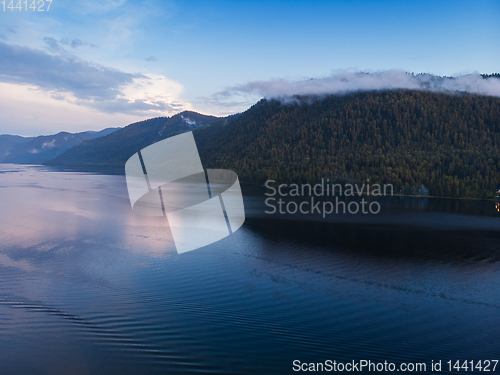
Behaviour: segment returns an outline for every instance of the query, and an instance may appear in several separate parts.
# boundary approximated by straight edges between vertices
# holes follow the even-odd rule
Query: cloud
[[[148,56],[150,57],[147,57],[143,60],[150,62],[158,61],[158,59],[157,58],[153,56]]]
[[[85,61],[71,55],[51,55],[41,50],[11,45],[0,42],[0,74],[0,80],[4,82],[33,84],[43,89],[64,92],[70,92],[80,99],[94,100],[112,99],[117,96],[116,90],[123,85],[132,83],[134,78],[141,77],[141,75],[122,72],[114,69],[105,67]],[[52,38],[45,38],[45,41],[55,47],[57,46]]]
[[[42,146],[42,148],[48,148],[50,149],[55,147],[55,141],[57,140],[53,139],[52,141],[48,142],[44,142]]]
[[[71,47],[74,48],[75,48],[85,45],[82,41],[78,39],[74,39],[71,43]]]
[[[88,106],[76,104],[75,98],[66,98],[68,94],[62,95],[64,99],[55,99],[51,92],[45,91],[33,85],[4,83],[0,82],[0,112],[2,116],[2,132],[10,134],[16,134],[28,136],[36,136],[44,134],[54,134],[64,130],[74,132],[93,130],[99,131],[106,127],[116,127],[153,117],[149,114],[142,114],[108,113],[89,108]]]
[[[45,37],[44,41],[50,51],[59,54],[50,54],[44,51],[0,42],[0,82],[33,85],[51,94],[55,99],[63,100],[93,108],[106,113],[118,113],[142,115],[150,113],[154,115],[166,114],[179,109],[190,109],[191,105],[178,99],[183,89],[181,85],[162,76],[146,75],[142,74],[125,72],[86,61],[68,53],[63,49],[58,41],[50,37]]]
[[[176,111],[175,105],[164,103],[165,102],[148,103],[143,100],[137,99],[131,101],[123,98],[119,98],[112,101],[105,101],[95,102],[90,104],[93,108],[97,109],[102,112],[107,113],[116,113],[133,114],[153,112],[163,113],[166,112],[172,112]]]
[[[43,40],[46,45],[48,50],[53,53],[60,53],[65,52],[65,49],[61,46],[57,40],[51,37],[44,37]]]
[[[472,74],[455,77],[441,77],[428,74],[420,74],[416,75],[394,70],[384,71],[385,72],[368,73],[341,71],[324,78],[295,81],[283,79],[275,79],[264,81],[255,81],[242,85],[234,86],[215,94],[212,99],[222,105],[235,105],[235,98],[240,97],[245,104],[248,96],[271,98],[288,97],[296,95],[311,95],[340,94],[357,91],[397,89],[403,89],[426,90],[436,92],[466,92],[483,95],[500,96],[500,79],[494,78],[484,79],[480,74]]]
[[[130,107],[135,107],[135,111],[178,112],[176,111],[192,109],[191,104],[178,99],[183,90],[183,86],[160,75],[146,74],[139,77],[135,77],[131,83],[126,85],[121,88],[121,92],[117,101],[113,104],[118,106],[122,103],[128,102]]]
[[[71,41],[67,39],[63,38],[65,39],[61,39],[59,43],[63,45],[68,45],[75,49],[79,47],[85,46],[89,46],[95,48],[97,48],[97,46],[93,44],[81,41],[80,39],[74,39]]]
[[[196,121],[191,119],[187,117],[184,117],[182,114],[181,117],[184,121],[186,124],[191,125],[196,125]]]

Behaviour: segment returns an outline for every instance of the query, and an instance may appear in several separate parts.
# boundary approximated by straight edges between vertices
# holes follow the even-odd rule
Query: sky
[[[244,111],[263,97],[313,93],[340,93],[350,90],[400,87],[417,88],[433,85],[440,89],[456,89],[500,96],[498,81],[481,80],[477,74],[500,72],[500,0],[452,0],[388,1],[383,0],[277,1],[60,0],[44,1],[43,12],[30,10],[31,0],[20,2],[21,10],[14,8],[20,0],[13,0],[14,11],[8,9],[10,0],[6,0],[6,11],[0,6],[0,134],[31,136],[67,131],[75,132],[127,125],[150,117],[169,116],[187,110],[221,116]],[[459,81],[435,80],[433,76],[459,76]],[[410,76],[406,73],[427,73],[422,76]]]

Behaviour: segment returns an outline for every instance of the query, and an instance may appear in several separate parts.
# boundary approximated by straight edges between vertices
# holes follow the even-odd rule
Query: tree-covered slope
[[[171,117],[159,117],[131,124],[107,136],[83,142],[71,148],[56,158],[44,164],[47,165],[81,167],[117,167],[122,168],[130,156],[145,147],[160,140],[206,125],[218,119],[217,117],[204,115],[194,112],[185,111]]]
[[[345,95],[333,95],[320,98],[297,98],[286,105],[276,100],[262,100],[226,126],[220,123],[196,130],[195,136],[205,168],[227,168],[235,170],[242,181],[262,183],[269,178],[284,183],[318,182],[322,178],[340,182],[362,182],[394,184],[395,191],[407,191],[413,186],[425,185],[431,195],[458,197],[489,197],[500,187],[500,98],[474,95],[451,95],[417,91],[396,91],[368,92]]]

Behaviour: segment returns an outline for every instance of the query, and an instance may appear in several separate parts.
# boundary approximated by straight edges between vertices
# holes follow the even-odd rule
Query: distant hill
[[[13,148],[21,144],[26,143],[35,138],[36,137],[22,137],[22,136],[3,134],[5,135],[0,135],[0,162],[2,162],[10,153]]]
[[[91,131],[76,133],[61,132],[54,135],[27,138],[16,136],[4,135],[0,136],[0,162],[7,163],[32,164],[41,164],[54,158],[70,148],[86,140],[98,138],[113,133],[117,128],[108,128],[101,131]]]
[[[263,183],[269,178],[281,183],[317,183],[323,178],[342,183],[350,182],[363,183],[369,178],[371,184],[393,184],[396,192],[410,192],[423,184],[430,195],[456,197],[493,197],[493,192],[500,187],[500,97],[457,94],[442,94],[418,91],[390,91],[363,92],[344,95],[332,95],[319,98],[299,97],[288,99],[288,105],[276,100],[262,100],[237,118],[228,126],[218,123],[194,131],[204,168],[228,168],[236,171],[241,181]]]
[[[203,115],[195,112],[185,111],[171,117],[159,117],[131,124],[107,136],[96,139],[85,141],[73,147],[45,164],[56,166],[89,167],[123,167],[128,158],[141,149],[157,141],[188,131],[193,130],[211,123],[219,119],[218,117]]]

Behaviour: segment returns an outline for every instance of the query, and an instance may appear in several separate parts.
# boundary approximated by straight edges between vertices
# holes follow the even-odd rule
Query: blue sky
[[[95,130],[110,126],[122,126],[146,118],[171,115],[185,109],[211,114],[222,115],[243,111],[268,92],[261,87],[278,87],[275,82],[293,82],[330,77],[347,72],[370,72],[399,71],[453,76],[474,73],[500,72],[500,0],[454,1],[193,1],[53,0],[49,12],[0,10],[0,133],[27,135],[49,134],[63,130],[72,131]]]

